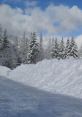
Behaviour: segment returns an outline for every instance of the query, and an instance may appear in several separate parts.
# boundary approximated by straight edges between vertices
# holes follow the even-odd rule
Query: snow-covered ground
[[[10,69],[4,66],[0,66],[0,76],[4,76],[7,77],[8,76],[10,71],[12,71]]]
[[[36,64],[37,65],[22,65],[13,70],[11,70],[5,67],[0,66],[0,117],[46,117],[82,117],[82,60],[80,59],[75,60],[71,59],[69,60],[59,60],[61,61],[55,60],[45,60]]]
[[[82,100],[71,97],[66,96],[58,94],[54,94],[44,91],[38,90],[38,89],[23,85],[23,84],[15,82],[4,77],[0,77],[0,117],[82,117]]]
[[[59,60],[61,61],[55,60],[45,60],[36,64],[37,65],[22,65],[18,67],[9,73],[9,78],[18,82],[20,82],[26,85],[38,88],[39,89],[46,90],[44,91],[49,91],[53,93],[59,93],[73,96],[77,97],[82,98],[82,61],[81,59],[79,60]]]

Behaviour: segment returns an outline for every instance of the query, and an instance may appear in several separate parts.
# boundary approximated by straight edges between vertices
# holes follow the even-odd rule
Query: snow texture
[[[4,66],[0,66],[0,76],[4,76],[7,77],[8,76],[10,71],[12,71],[10,69]]]
[[[5,67],[0,66],[0,117],[46,117],[82,117],[82,60],[80,59],[75,60],[75,59],[66,60],[59,60],[61,61],[55,60],[45,60],[36,64],[22,65],[13,70],[11,70]]]
[[[82,98],[82,60],[80,59],[74,60],[76,59],[69,59],[71,60],[67,59],[69,60],[45,60],[36,64],[37,65],[22,65],[18,67],[12,71],[10,73],[8,77],[11,79],[29,86],[36,87],[36,88],[52,92],[53,93],[59,93],[73,96]]]
[[[71,97],[58,94],[53,94],[48,92],[42,91],[32,87],[26,86],[20,83],[18,83],[14,81],[8,79],[4,77],[0,77],[0,117],[82,117],[82,100]]]

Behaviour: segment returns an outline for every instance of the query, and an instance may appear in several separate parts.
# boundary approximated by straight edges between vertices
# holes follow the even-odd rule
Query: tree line
[[[67,39],[65,43],[63,37],[62,38],[59,42],[59,39],[55,38],[56,39],[49,39],[48,41],[48,45],[47,43],[46,48],[44,48],[44,44],[42,35],[39,36],[39,39],[37,39],[37,35],[34,31],[32,34],[31,32],[29,37],[24,33],[20,42],[20,38],[14,38],[14,40],[13,41],[9,40],[9,36],[7,30],[2,30],[2,28],[0,28],[0,65],[6,66],[12,69],[21,64],[21,63],[26,64],[34,64],[44,59],[59,59],[57,60],[64,59],[69,59],[70,57],[75,58],[79,58],[79,51],[76,43],[75,42],[74,38],[72,37],[71,39]]]
[[[54,40],[53,38],[52,43],[51,49],[50,52],[51,50],[50,54],[51,58],[61,59],[72,58],[70,57],[74,58],[78,58],[79,56],[78,48],[76,43],[75,42],[74,38],[73,37],[69,40],[68,38],[66,41],[66,45],[65,43],[63,39],[64,38],[62,38],[59,43],[57,38]]]

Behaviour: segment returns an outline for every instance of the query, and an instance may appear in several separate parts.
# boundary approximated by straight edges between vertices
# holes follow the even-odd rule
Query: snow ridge
[[[34,65],[32,64],[28,64],[30,65],[25,64],[25,65],[23,64],[15,69],[10,71],[8,70],[7,73],[8,75],[8,71],[9,71],[9,75],[7,76],[8,78],[16,81],[19,82],[24,83],[22,84],[38,88],[39,89],[46,90],[44,91],[49,91],[53,93],[57,93],[62,94],[69,95],[77,97],[82,98],[82,60],[80,59],[75,60],[73,59],[69,59],[67,60],[45,60]]]

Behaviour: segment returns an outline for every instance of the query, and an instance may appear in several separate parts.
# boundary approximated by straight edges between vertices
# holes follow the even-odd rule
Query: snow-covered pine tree
[[[2,49],[2,39],[0,37],[0,52]]]
[[[11,55],[12,56],[9,56],[10,61],[11,59],[11,68],[15,68],[17,66],[21,64],[21,61],[18,50],[15,45],[14,45],[10,43],[9,50],[8,50]]]
[[[45,58],[49,59],[53,58],[51,57],[52,47],[52,39],[50,38],[49,37],[47,47],[45,51]]]
[[[8,37],[8,34],[6,29],[3,34],[3,42],[2,46],[3,44],[1,54],[0,63],[1,65],[6,66],[12,69],[13,67],[14,69],[17,65],[17,62],[18,56],[15,46],[12,44],[11,43],[8,39],[9,35]]]
[[[11,48],[11,52],[13,61],[13,68],[21,64],[22,62],[20,54],[20,50],[19,52],[20,48],[19,37],[17,36],[13,36],[13,42],[14,43],[10,44]]]
[[[26,38],[26,33],[24,31],[23,36],[21,42],[19,52],[20,50],[20,56],[23,64],[24,62],[24,64],[28,63],[28,57],[29,45],[29,41],[27,37]]]
[[[38,50],[39,46],[39,45],[36,38],[36,33],[34,31],[31,35],[31,41],[29,45],[29,50],[28,59],[28,63],[33,64],[34,64],[38,61],[37,60],[39,53],[39,48]]]
[[[65,59],[65,43],[64,45],[63,36],[61,42],[60,40],[59,51],[59,59]]]
[[[2,27],[0,25],[0,52],[2,50],[2,46],[3,42],[2,37]]]
[[[65,58],[69,58],[70,54],[70,40],[68,38],[66,42],[65,53]]]
[[[79,51],[79,57],[82,58],[82,46],[81,44]]]
[[[43,43],[43,39],[42,34],[40,34],[40,38],[39,45],[39,51],[38,60],[40,61],[44,59],[44,54]]]
[[[19,41],[17,36],[15,37],[14,38],[14,44],[17,49],[19,49]]]
[[[51,54],[52,58],[57,58],[58,60],[59,56],[59,46],[57,38],[54,40],[54,42],[52,47],[52,51]]]
[[[11,66],[10,63],[11,65],[11,60],[10,59],[11,53],[9,51],[9,46],[10,44],[8,40],[7,30],[4,30],[3,34],[3,38],[2,51],[1,59],[2,63],[0,63],[1,64],[4,66],[11,67]]]
[[[70,50],[69,48],[70,56],[74,58],[78,58],[78,48],[73,37],[72,38],[70,44]]]
[[[2,28],[0,24],[0,65],[2,65],[2,53],[3,55],[2,50],[3,41],[2,38]]]
[[[7,30],[5,30],[3,36],[3,49],[5,49],[9,48],[9,43],[7,34]]]

